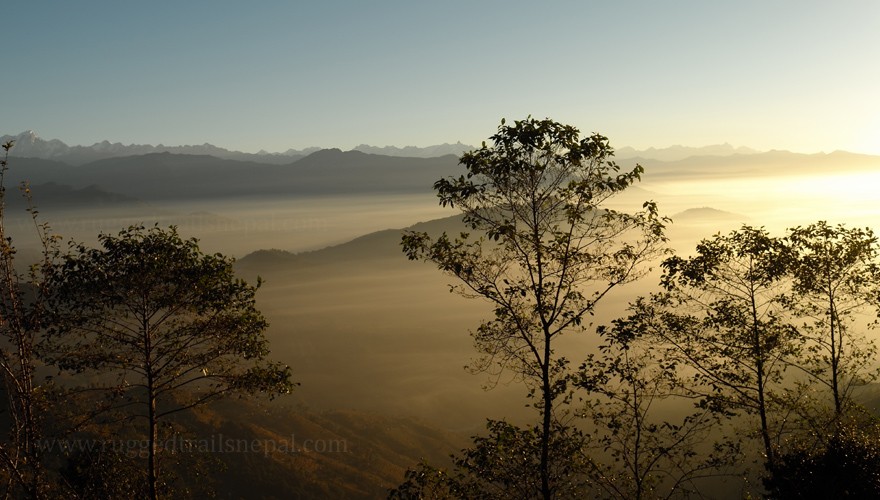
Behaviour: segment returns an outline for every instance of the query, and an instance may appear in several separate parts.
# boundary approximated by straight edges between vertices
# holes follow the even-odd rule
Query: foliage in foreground
[[[0,442],[0,485],[5,496],[25,496],[31,498],[45,498],[52,486],[45,469],[40,445],[48,408],[46,396],[51,389],[51,383],[37,379],[39,363],[36,352],[42,331],[47,325],[46,302],[51,292],[47,279],[58,255],[57,240],[46,225],[39,222],[38,212],[33,206],[29,185],[22,182],[20,189],[27,202],[27,208],[40,244],[40,260],[29,267],[25,274],[16,266],[16,249],[6,227],[6,190],[5,181],[8,168],[8,154],[13,145],[12,140],[2,145],[5,154],[0,163],[0,376],[5,397],[5,416],[9,422],[9,430]]]
[[[506,422],[490,420],[487,424],[488,435],[474,437],[472,447],[453,457],[454,463],[452,472],[436,468],[425,462],[407,471],[404,482],[388,494],[390,499],[432,498],[489,499],[502,498],[538,498],[544,493],[541,477],[535,473],[540,465],[542,457],[541,429],[537,426],[523,429]],[[561,498],[573,497],[584,491],[589,483],[590,470],[592,466],[583,454],[584,444],[587,437],[572,428],[557,426],[552,429],[550,481],[552,495]]]
[[[779,499],[846,498],[856,499],[880,498],[880,425],[874,416],[859,415],[840,424],[829,434],[817,433],[799,438],[788,445],[785,451],[779,454],[775,469],[763,480],[769,497]]]

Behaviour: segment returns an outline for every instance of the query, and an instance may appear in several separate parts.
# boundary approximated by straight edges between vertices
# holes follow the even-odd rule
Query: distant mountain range
[[[448,155],[452,155],[459,156],[463,153],[475,149],[474,146],[467,145],[460,142],[452,144],[447,143],[425,147],[406,146],[402,148],[393,146],[377,147],[364,144],[359,145],[353,148],[353,151],[358,151],[371,154],[400,157],[415,157],[419,158],[432,157],[438,157]]]
[[[430,194],[437,179],[462,173],[458,157],[452,154],[425,158],[393,156],[335,149],[318,150],[304,157],[287,157],[287,162],[282,164],[224,158],[206,154],[152,153],[107,158],[74,165],[54,159],[28,157],[27,144],[58,145],[52,141],[28,143],[27,139],[16,144],[5,182],[9,187],[26,180],[36,187],[41,184],[55,184],[35,191],[38,198],[52,197],[59,205],[83,206],[91,204],[101,206],[125,204],[138,200],[149,202],[167,199],[186,199],[278,195],[418,194]],[[645,167],[644,181],[690,179],[708,179],[825,174],[850,171],[873,172],[880,170],[880,156],[863,155],[839,151],[807,155],[782,151],[771,151],[763,153],[691,156],[682,160],[666,161],[643,158],[620,158],[623,167],[638,161]],[[711,148],[689,148],[691,152],[711,152]],[[718,151],[741,151],[735,148],[724,148]]]
[[[619,159],[642,158],[663,161],[677,161],[692,157],[713,156],[748,155],[760,153],[760,151],[745,147],[735,147],[726,143],[719,145],[713,145],[701,147],[690,147],[678,145],[674,145],[666,148],[656,148],[652,147],[645,150],[639,150],[629,147],[622,147],[615,150],[615,157]]]
[[[275,164],[288,164],[318,151],[323,148],[312,147],[301,150],[289,149],[282,153],[270,153],[262,150],[257,153],[248,153],[233,151],[206,143],[201,145],[174,146],[137,144],[126,145],[104,141],[88,146],[70,146],[57,139],[46,140],[30,129],[17,135],[3,135],[0,139],[0,144],[14,139],[15,147],[11,155],[16,157],[49,159],[73,165],[80,165],[103,159],[155,153],[167,153],[191,155],[206,155],[223,159]],[[460,143],[442,144],[422,148],[411,146],[401,148],[392,146],[376,147],[362,144],[352,149],[354,151],[387,156],[425,158],[449,155],[458,155],[475,147]]]
[[[35,186],[49,182],[80,189],[94,185],[107,192],[147,201],[170,199],[192,200],[202,198],[278,195],[409,193],[431,193],[433,183],[439,178],[459,173],[458,158],[452,155],[430,158],[408,158],[369,154],[358,151],[343,152],[337,149],[317,151],[303,158],[280,165],[218,158],[213,156],[157,153],[103,159],[76,166],[53,160],[23,157],[11,159],[6,178],[7,185],[15,185],[26,180]]]
[[[299,150],[289,149],[282,153],[272,153],[262,150],[257,153],[247,153],[225,149],[211,144],[176,146],[112,143],[106,140],[89,146],[70,146],[57,139],[46,140],[30,129],[17,135],[5,135],[0,138],[0,143],[15,139],[16,145],[12,156],[55,160],[74,165],[79,165],[103,159],[154,153],[165,153],[212,156],[216,158],[274,164],[288,164],[322,149],[314,147]],[[675,161],[696,156],[723,156],[756,154],[760,151],[745,147],[735,147],[727,143],[702,147],[691,147],[676,145],[665,148],[649,148],[641,151],[627,146],[616,149],[616,159],[640,158],[664,161]],[[404,147],[387,146],[379,147],[363,144],[357,146],[351,150],[386,156],[424,158],[452,155],[458,156],[476,147],[458,142],[453,144],[446,143],[427,147],[408,146]]]

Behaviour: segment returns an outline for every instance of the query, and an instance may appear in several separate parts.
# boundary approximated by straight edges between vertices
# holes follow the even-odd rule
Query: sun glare
[[[680,182],[659,183],[645,187],[659,194],[658,201],[672,213],[690,208],[707,206],[717,209],[747,216],[752,224],[779,230],[820,220],[826,220],[834,224],[844,223],[850,226],[869,226],[880,230],[880,205],[876,201],[876,187],[880,185],[880,172],[848,172],[843,174],[714,180],[696,179]]]
[[[856,152],[875,155],[880,155],[880,119],[876,119],[874,123],[864,129],[859,138],[856,146],[857,150]]]

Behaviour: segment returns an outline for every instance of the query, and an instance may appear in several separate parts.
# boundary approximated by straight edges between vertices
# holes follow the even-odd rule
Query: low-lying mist
[[[266,281],[258,296],[258,305],[270,321],[269,334],[273,358],[289,363],[300,386],[288,401],[314,409],[356,409],[423,418],[449,429],[477,430],[487,418],[528,419],[526,390],[506,373],[489,392],[482,387],[494,381],[486,374],[471,375],[463,368],[476,357],[468,332],[492,315],[488,305],[478,300],[467,300],[448,292],[450,280],[430,265],[407,261],[399,248],[400,231],[390,231],[329,249],[321,250],[379,230],[404,228],[423,221],[454,215],[456,211],[438,206],[436,197],[424,194],[240,197],[154,202],[97,210],[69,210],[47,207],[39,216],[66,239],[95,245],[98,232],[113,232],[132,224],[177,225],[183,236],[200,238],[202,250],[239,257],[238,271],[250,281],[259,275]],[[648,198],[657,201],[662,213],[675,219],[668,227],[669,246],[681,255],[691,254],[698,240],[748,223],[781,235],[785,228],[823,220],[855,226],[875,226],[880,212],[872,187],[880,185],[880,172],[838,170],[832,174],[810,173],[701,176],[698,171],[680,175],[653,176],[648,163],[643,182],[620,197],[610,208],[634,211]],[[621,315],[631,299],[656,289],[659,273],[656,269],[639,282],[616,291],[602,303],[584,333],[571,332],[559,346],[576,366],[596,344],[595,327]],[[9,213],[7,224],[25,261],[36,256],[31,220],[25,215]],[[244,257],[262,248],[283,250]]]
[[[39,208],[41,220],[49,223],[53,232],[66,240],[95,244],[99,233],[115,233],[128,226],[138,224],[167,226],[176,225],[183,236],[199,238],[203,251],[220,253],[238,258],[261,249],[281,249],[292,252],[310,251],[345,242],[371,232],[392,228],[401,228],[423,220],[429,220],[450,215],[449,209],[442,209],[431,195],[401,194],[384,195],[259,197],[233,197],[217,199],[182,201],[175,200],[101,209]],[[31,218],[24,211],[7,212],[7,227],[13,234],[21,249],[33,249],[36,239]],[[35,193],[35,201],[39,205],[39,193]]]

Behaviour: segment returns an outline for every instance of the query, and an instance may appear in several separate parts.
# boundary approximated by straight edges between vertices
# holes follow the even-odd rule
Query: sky
[[[32,130],[44,138],[85,145],[104,140],[123,143],[179,145],[207,143],[247,152],[326,147],[352,148],[358,144],[416,146],[461,142],[477,146],[494,133],[501,119],[549,118],[609,137],[613,146],[638,148],[722,144],[809,153],[843,150],[880,155],[880,1],[846,1],[544,1],[278,1],[243,2],[215,1],[45,1],[17,2],[4,7],[0,35],[3,51],[0,73],[0,135]]]

